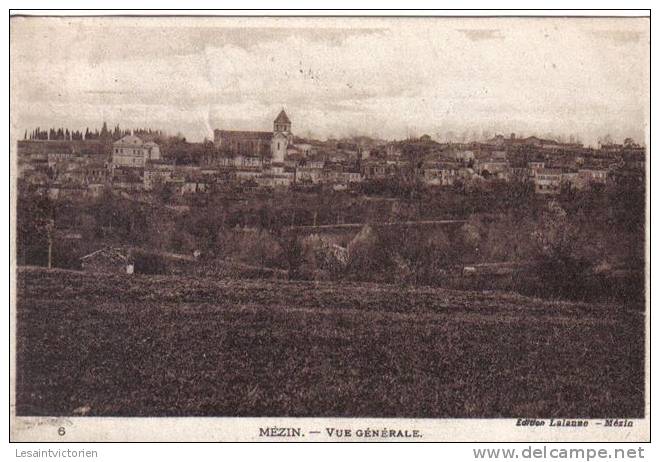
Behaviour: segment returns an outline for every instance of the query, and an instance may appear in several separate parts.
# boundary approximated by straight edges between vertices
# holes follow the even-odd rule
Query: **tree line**
[[[201,253],[199,264],[212,266],[217,262],[232,262],[287,271],[290,278],[346,280],[431,285],[478,290],[489,289],[511,290],[540,296],[585,299],[607,295],[619,299],[643,299],[645,252],[645,195],[644,184],[623,176],[609,184],[580,191],[564,190],[553,199],[540,198],[525,182],[512,182],[474,188],[459,187],[440,190],[401,191],[404,197],[376,199],[344,192],[288,193],[236,197],[212,193],[180,214],[165,206],[154,191],[151,204],[123,198],[108,190],[98,198],[54,201],[28,187],[19,191],[17,244],[19,264],[45,265],[45,223],[52,219],[58,229],[75,230],[83,235],[77,242],[56,241],[54,253],[55,266],[79,268],[79,257],[105,245],[128,245],[146,249],[192,255],[196,251]],[[494,262],[533,262],[528,272],[500,279],[494,277],[454,278],[456,267]],[[365,227],[354,237],[340,239],[297,234],[291,226],[334,223],[365,223]],[[377,225],[382,222],[423,220],[433,218],[455,218],[467,221],[456,229],[401,229]],[[623,269],[628,278],[614,283],[607,277]],[[338,247],[347,250],[347,259],[337,258]]]
[[[160,130],[148,128],[128,129],[123,129],[117,124],[112,130],[108,129],[107,124],[104,122],[101,129],[96,128],[90,130],[88,126],[84,131],[65,128],[56,128],[42,129],[40,126],[30,131],[26,130],[24,134],[24,140],[54,140],[65,141],[88,140],[115,141],[127,135],[133,134],[137,136],[148,138],[149,140],[164,139],[166,135]]]

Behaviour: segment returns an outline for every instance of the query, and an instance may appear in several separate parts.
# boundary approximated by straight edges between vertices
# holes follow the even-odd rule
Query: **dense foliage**
[[[25,187],[18,195],[17,247],[19,264],[46,265],[47,251],[45,223],[53,219],[57,229],[81,233],[79,241],[54,238],[54,266],[79,269],[79,257],[106,244],[120,244],[157,252],[200,253],[200,265],[226,261],[289,271],[290,278],[377,281],[476,289],[503,289],[543,296],[576,299],[629,298],[644,299],[645,199],[643,184],[622,179],[606,186],[579,191],[565,190],[553,199],[538,197],[528,183],[519,181],[456,185],[451,188],[427,188],[408,180],[371,195],[328,190],[261,193],[220,192],[198,195],[174,206],[165,192],[159,190],[140,199],[120,197],[109,190],[96,199],[53,201]],[[455,279],[457,268],[487,262],[533,262],[532,270],[505,278]],[[341,233],[301,231],[298,226],[362,223],[366,226]],[[389,226],[385,223],[439,219],[463,219],[463,224],[443,226]],[[320,254],[337,245],[348,250],[348,261],[336,264]],[[304,239],[315,233],[320,240],[314,244]]]

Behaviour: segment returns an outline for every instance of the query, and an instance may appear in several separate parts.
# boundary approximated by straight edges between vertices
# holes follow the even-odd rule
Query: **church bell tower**
[[[292,144],[293,137],[291,131],[291,122],[283,109],[274,121],[273,130],[273,137],[271,143],[272,162],[277,163],[283,163],[287,150],[288,145]]]
[[[291,122],[284,110],[282,110],[279,114],[274,121],[274,126],[273,133],[282,133],[288,136],[287,137],[291,135]]]

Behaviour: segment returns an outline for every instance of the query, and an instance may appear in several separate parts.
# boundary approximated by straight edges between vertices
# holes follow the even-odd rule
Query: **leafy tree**
[[[533,237],[537,245],[537,252],[538,260],[537,271],[545,289],[552,295],[573,298],[580,296],[585,287],[585,276],[592,263],[585,257],[582,247],[583,241],[577,227],[571,222],[564,209],[557,202],[551,201],[542,214],[534,232]]]
[[[47,227],[55,218],[55,208],[53,203],[47,195],[38,193],[34,188],[27,186],[20,186],[17,201],[16,231],[17,257],[20,264],[47,265],[47,248],[48,244]]]
[[[154,181],[152,193],[161,203],[166,204],[170,203],[174,199],[175,193],[174,186],[170,183],[159,177]]]

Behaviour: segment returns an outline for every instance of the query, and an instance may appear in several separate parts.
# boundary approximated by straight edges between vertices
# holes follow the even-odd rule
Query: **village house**
[[[508,179],[509,167],[509,163],[505,160],[500,160],[494,159],[489,157],[489,158],[478,161],[475,165],[475,169],[480,176],[491,178],[504,179]]]
[[[545,168],[545,162],[539,161],[531,161],[529,162],[528,163],[528,167],[530,171],[530,175],[533,177],[537,175],[535,174],[540,170],[546,169]]]
[[[397,158],[402,156],[402,152],[400,148],[396,145],[392,143],[388,143],[385,149],[387,158]]]
[[[436,186],[446,186],[453,185],[457,175],[458,167],[455,163],[439,162],[427,162],[423,165],[422,172],[423,180],[426,184]]]
[[[233,164],[232,166],[236,168],[263,168],[264,164],[264,159],[258,156],[238,154],[232,158]]]
[[[491,152],[490,156],[493,160],[500,161],[507,161],[507,152],[502,150],[497,150]]]
[[[389,174],[390,169],[388,167],[386,163],[379,162],[375,161],[371,161],[363,163],[362,168],[364,177],[370,179],[381,179],[386,178]]]
[[[114,189],[128,191],[141,191],[144,187],[143,176],[144,170],[140,168],[119,167],[114,169],[112,177],[112,188]]]
[[[180,187],[179,192],[183,195],[200,193],[205,192],[210,188],[210,184],[205,179],[199,178],[187,178]]]
[[[205,176],[211,177],[215,177],[219,175],[221,171],[217,168],[210,167],[206,167],[201,169],[200,173]]]
[[[561,189],[562,177],[562,171],[558,169],[541,169],[536,171],[534,178],[535,191],[537,194],[552,195],[560,194],[559,193]]]
[[[288,153],[287,156],[284,161],[284,164],[286,167],[295,168],[297,167],[304,162],[304,157],[301,153],[297,152],[293,153]]]
[[[437,165],[441,172],[442,185],[447,186],[453,185],[458,176],[459,172],[461,168],[460,164],[453,162],[438,162]]]
[[[28,154],[20,155],[19,153],[17,156],[19,159],[28,161],[32,163],[40,163],[42,162],[47,165],[48,163],[48,153],[41,151],[37,151],[35,152],[31,152]]]
[[[112,147],[112,163],[113,167],[134,167],[143,168],[149,161],[156,160],[160,160],[160,151],[158,145],[153,142],[144,142],[138,137],[134,135],[127,135],[114,143]]]
[[[532,173],[530,169],[526,167],[517,166],[515,167],[510,167],[509,170],[510,176],[509,174],[509,179],[515,179],[521,181],[527,180],[532,177]]]
[[[164,161],[153,161],[146,166],[143,173],[143,185],[145,190],[149,191],[153,189],[156,184],[161,183],[166,183],[171,180],[174,169],[173,165]]]
[[[104,185],[109,181],[109,173],[105,164],[98,162],[92,163],[91,161],[89,164],[80,166],[77,163],[75,166],[71,166],[57,175],[58,180],[64,184],[82,186],[87,186],[91,184]]]
[[[52,168],[56,166],[61,163],[68,161],[74,157],[73,152],[59,151],[57,152],[51,152],[47,153],[47,160],[48,166]]]
[[[578,173],[577,171],[571,171],[564,171],[562,174],[562,182],[567,184],[574,188],[580,187],[579,186],[579,182],[580,182],[579,178]]]
[[[325,156],[327,161],[333,163],[340,163],[348,161],[350,157],[346,152],[337,150],[335,151],[328,151]]]
[[[68,173],[77,171],[79,172],[84,169],[87,164],[86,160],[82,157],[76,156],[70,156],[63,160],[55,161],[48,164],[48,168],[54,177],[57,178],[63,179],[63,175],[65,175]],[[75,175],[69,175],[74,177]]]
[[[57,175],[57,180],[59,183],[71,185],[83,185],[85,174],[84,170],[81,168],[77,168],[69,170]]]
[[[316,169],[320,169],[324,168],[325,164],[325,161],[321,159],[306,159],[305,162],[305,166],[309,168]]]
[[[221,167],[233,167],[234,165],[234,158],[230,156],[221,156],[216,159],[215,164],[216,166]]]
[[[84,183],[88,185],[93,184],[104,184],[108,181],[109,177],[109,173],[106,165],[103,163],[96,162],[98,163],[90,163],[86,165],[84,169],[85,175]]]
[[[101,196],[103,192],[106,188],[106,184],[95,183],[91,183],[87,185],[87,196],[90,197],[96,198]]]
[[[541,140],[541,143],[540,148],[545,150],[556,151],[562,149],[563,147],[561,144],[553,140]]]
[[[475,159],[475,155],[473,151],[469,150],[456,150],[453,154],[455,160],[467,163],[467,162],[476,160]]]
[[[359,153],[358,149],[344,149],[346,148],[339,150],[336,152],[344,158],[342,159],[351,160],[357,160],[359,156]]]
[[[234,170],[234,177],[239,181],[245,181],[252,180],[262,175],[263,171],[257,168],[242,168]]]
[[[362,174],[358,171],[354,171],[348,170],[340,173],[338,178],[339,182],[345,184],[358,183],[362,181]]]
[[[427,165],[422,169],[423,175],[423,180],[426,184],[431,185],[442,185],[441,173],[440,169],[436,168],[435,165]]]
[[[302,159],[304,157],[303,155],[297,147],[298,146],[289,145],[286,151],[285,160],[289,158],[298,158]]]
[[[217,159],[216,165],[220,167],[237,168],[237,169],[244,168],[261,168],[264,163],[264,159],[253,155],[243,154],[230,154],[228,155],[222,156]]]
[[[300,153],[305,157],[310,157],[313,153],[313,148],[311,144],[307,143],[297,143],[295,146]]]
[[[174,172],[171,178],[168,183],[176,194],[182,195],[185,187],[186,180],[185,176],[179,173]]]
[[[578,170],[578,175],[581,187],[586,187],[592,184],[602,184],[606,183],[608,176],[608,171],[604,169],[588,168],[583,168]]]
[[[277,167],[275,167],[272,171],[259,175],[254,179],[260,187],[283,188],[289,187],[293,183],[295,176],[293,171],[285,171]]]
[[[100,158],[107,154],[106,147],[102,141],[97,139],[91,140],[46,140],[41,139],[37,140],[17,140],[17,157],[22,160],[27,158],[34,159],[40,158],[46,160],[49,153],[69,153],[75,156],[84,155],[91,155],[96,158]]]
[[[297,180],[303,183],[307,182],[317,184],[322,181],[323,173],[323,169],[309,166],[305,165],[303,166],[298,166],[296,170],[296,176]]]

